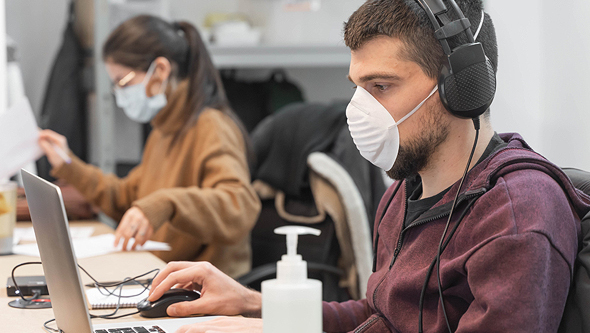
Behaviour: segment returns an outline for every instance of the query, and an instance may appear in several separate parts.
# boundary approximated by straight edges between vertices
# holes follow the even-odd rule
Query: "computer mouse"
[[[183,289],[170,289],[163,294],[159,299],[153,302],[148,301],[147,298],[141,301],[137,304],[137,308],[140,312],[141,316],[149,318],[165,317],[168,316],[166,311],[169,306],[175,303],[186,301],[192,301],[197,299],[200,297],[200,293],[191,290]]]

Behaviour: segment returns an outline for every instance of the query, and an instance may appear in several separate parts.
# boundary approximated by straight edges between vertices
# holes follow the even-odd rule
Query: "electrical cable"
[[[419,332],[423,333],[423,303],[425,295],[425,290],[435,264],[437,271],[437,282],[440,302],[447,327],[449,332],[452,333],[452,331],[444,303],[444,297],[442,293],[442,285],[440,275],[440,257],[446,246],[450,241],[462,219],[471,205],[465,210],[458,220],[455,226],[451,232],[447,240],[445,241],[446,236],[461,189],[468,172],[478,142],[480,126],[479,117],[473,119],[474,128],[476,132],[474,141],[466,167],[458,187],[442,236],[439,243],[437,254],[429,268],[422,289],[419,304]]]
[[[63,332],[59,329],[57,329],[47,326],[50,323],[55,321],[55,318],[54,318],[47,321],[43,324],[43,329],[44,327],[45,331],[52,333],[50,332]]]
[[[23,266],[35,264],[41,264],[41,262],[25,262],[20,264],[19,264],[14,267],[13,268],[11,272],[11,278],[17,292],[23,301],[28,302],[38,299],[40,295],[41,296],[40,292],[36,291],[35,291],[33,296],[29,298],[25,298],[21,292],[20,288],[17,283],[14,274],[16,269]]]
[[[90,314],[90,318],[116,319],[132,315],[139,313],[139,311],[131,313],[118,316],[115,316],[118,312],[120,308],[120,303],[122,298],[128,298],[137,296],[148,290],[151,285],[151,281],[145,285],[137,281],[137,280],[155,272],[154,277],[150,280],[153,280],[158,273],[159,273],[160,269],[154,269],[145,273],[136,276],[131,278],[127,277],[120,282],[105,284],[100,283],[85,270],[82,266],[78,264],[78,267],[93,281],[95,286],[103,295],[107,296],[114,296],[118,297],[117,304],[115,310],[111,313],[103,315],[96,315]],[[129,295],[123,296],[122,294],[123,286],[129,283],[131,281],[142,286],[143,290],[136,294]],[[108,290],[107,287],[116,287],[113,291]],[[105,292],[104,294],[101,289],[101,287]],[[117,296],[117,291],[119,291]]]
[[[96,288],[105,296],[109,295],[116,296],[115,293],[118,288],[117,288],[112,292],[107,289],[107,287],[119,287],[129,283],[130,282],[140,285],[144,288],[140,293],[134,295],[118,296],[124,298],[128,298],[138,296],[150,287],[151,282],[144,284],[137,281],[139,279],[155,272],[154,278],[159,273],[160,269],[154,269],[145,273],[136,276],[131,278],[127,277],[120,282],[112,283],[108,283],[104,284],[99,282],[88,273],[83,267],[78,264],[78,267],[93,281]],[[101,287],[105,292],[104,294],[101,289]]]
[[[438,288],[441,305],[449,333],[453,332],[450,326],[444,302],[444,297],[442,291],[442,287],[440,275],[440,257],[443,251],[442,246],[451,221],[452,215],[456,205],[457,201],[459,195],[464,181],[467,175],[478,141],[480,126],[479,118],[474,118],[473,121],[476,132],[474,142],[467,164],[462,178],[456,193],[451,209],[443,234],[439,243],[436,260],[437,276]],[[449,240],[450,240],[453,235],[450,235]],[[457,226],[460,222],[459,220]]]
[[[429,279],[432,273],[433,268],[437,261],[436,262],[436,256],[431,263],[427,274],[424,281],[420,296],[419,305],[419,332],[422,333],[423,331],[423,309],[425,294]],[[462,221],[462,220],[467,213],[469,209],[475,202],[475,200],[471,200],[467,205],[458,219],[458,221]],[[442,250],[446,249],[447,246],[450,241],[451,237],[448,237],[443,246]],[[459,225],[457,222],[451,231],[451,235],[453,236]]]
[[[117,304],[115,310],[111,313],[103,315],[98,315],[90,314],[90,318],[117,319],[138,314],[138,311],[117,316],[116,315],[120,309],[121,299],[133,297],[140,295],[151,287],[151,282],[156,277],[160,270],[161,269],[154,269],[145,273],[132,277],[125,277],[122,281],[113,283],[106,283],[104,284],[97,281],[88,271],[78,264],[77,266],[94,282],[94,286],[98,289],[101,294],[105,296],[114,296],[118,297]],[[42,262],[24,262],[13,267],[11,274],[12,280],[19,295],[24,301],[28,302],[37,299],[41,293],[36,291],[33,297],[27,299],[23,296],[17,283],[14,274],[17,268],[27,265],[38,264],[42,264]],[[129,284],[130,282],[143,287],[142,291],[136,294],[128,295],[122,295],[123,286]],[[55,321],[55,317],[45,322],[43,325],[44,330],[48,332],[64,332],[59,329],[56,329],[48,326],[48,324]],[[137,281],[137,280],[155,272],[155,276],[151,278],[148,283],[144,284]],[[116,287],[112,290],[106,289],[110,287]]]

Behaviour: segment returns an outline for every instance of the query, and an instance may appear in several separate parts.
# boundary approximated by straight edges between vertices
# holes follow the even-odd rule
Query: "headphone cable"
[[[426,289],[428,282],[433,270],[436,263],[436,258],[435,256],[430,265],[422,287],[419,303],[419,332],[422,333],[423,331],[423,307]],[[459,215],[458,221],[462,221],[462,220],[471,206],[475,203],[475,200],[471,200],[467,205],[460,216]],[[450,237],[446,239],[443,245],[442,250],[446,248],[450,241]],[[451,235],[455,235],[454,234],[459,225],[457,222],[451,231]]]
[[[420,311],[419,314],[419,332],[423,333],[423,304],[426,287],[435,264],[436,265],[437,275],[437,281],[439,296],[445,321],[449,332],[453,332],[450,325],[444,302],[444,297],[442,291],[442,285],[440,275],[440,257],[446,246],[454,234],[466,211],[462,214],[450,234],[445,243],[445,238],[450,224],[457,201],[459,195],[463,184],[469,170],[470,165],[477,146],[479,136],[480,124],[479,117],[476,118],[473,118],[474,127],[476,131],[474,142],[465,170],[462,177],[453,202],[446,225],[439,243],[437,254],[430,266],[422,289],[419,304]]]
[[[463,183],[467,175],[478,141],[480,126],[479,116],[478,118],[473,118],[474,127],[476,132],[474,142],[466,167],[453,202],[449,216],[443,234],[439,243],[436,260],[437,274],[437,279],[439,295],[443,312],[449,333],[453,332],[450,326],[444,302],[444,297],[442,291],[442,287],[440,275],[440,257],[443,251],[442,246],[451,221],[452,215],[457,202],[458,197],[460,193]],[[453,235],[452,233],[449,237],[449,241]],[[461,222],[458,220],[457,224]]]

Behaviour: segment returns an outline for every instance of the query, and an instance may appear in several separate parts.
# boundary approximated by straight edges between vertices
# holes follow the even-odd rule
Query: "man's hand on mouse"
[[[260,293],[246,288],[207,262],[170,262],[153,280],[148,301],[153,302],[160,298],[166,291],[174,287],[201,291],[201,297],[195,301],[177,303],[170,306],[167,311],[168,315],[174,317],[182,317],[196,314],[215,315],[242,315],[250,317],[261,317],[262,298]]]
[[[238,317],[228,317],[224,318],[219,318],[212,320],[195,324],[187,325],[180,327],[175,333],[194,333],[217,332],[247,333],[259,333],[263,331],[263,323],[261,319]]]

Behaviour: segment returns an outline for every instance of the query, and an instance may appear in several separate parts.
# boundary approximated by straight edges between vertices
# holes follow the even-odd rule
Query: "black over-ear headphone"
[[[477,118],[487,110],[493,101],[496,89],[496,77],[494,68],[490,61],[485,54],[482,44],[475,41],[470,28],[470,23],[454,0],[448,0],[459,19],[454,21],[449,18],[448,10],[442,0],[415,0],[424,9],[435,30],[435,36],[441,44],[444,52],[448,57],[448,63],[443,66],[438,81],[439,94],[444,107],[453,115],[463,118]],[[458,35],[464,32],[470,41],[451,50],[447,39]]]

